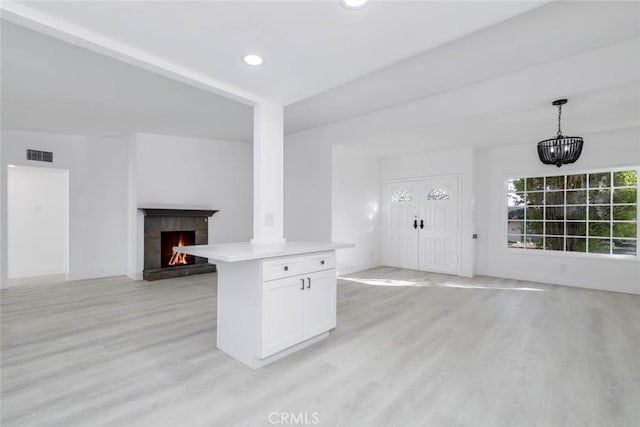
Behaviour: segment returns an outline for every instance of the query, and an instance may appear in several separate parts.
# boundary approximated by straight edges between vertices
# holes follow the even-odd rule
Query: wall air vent
[[[27,160],[39,161],[44,162],[48,162],[52,163],[53,161],[53,152],[42,151],[38,150],[28,149],[26,154]]]

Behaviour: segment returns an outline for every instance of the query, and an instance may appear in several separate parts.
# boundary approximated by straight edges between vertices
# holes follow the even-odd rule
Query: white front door
[[[386,264],[390,266],[418,270],[449,274],[458,274],[458,199],[457,177],[441,177],[409,181],[388,183],[386,187],[387,217],[385,221]]]
[[[452,178],[430,179],[425,180],[420,183],[420,214],[418,254],[418,270],[449,274],[458,274],[458,225],[457,192],[457,178]]]
[[[418,190],[418,182],[403,182],[401,183],[391,183],[387,185],[386,197],[389,202],[387,211],[386,226],[386,255],[387,265],[401,268],[416,269],[418,258],[417,248],[418,240],[417,229],[419,209],[417,190]]]

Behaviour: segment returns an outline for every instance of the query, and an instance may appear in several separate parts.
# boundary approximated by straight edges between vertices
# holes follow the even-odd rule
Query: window
[[[440,188],[436,188],[432,190],[427,194],[427,200],[445,200],[449,199],[449,193],[444,189]]]
[[[638,170],[633,170],[614,171],[541,177],[516,178],[508,180],[507,211],[508,247],[529,250],[558,251],[620,255],[637,255]]]
[[[411,195],[407,189],[400,189],[394,193],[391,199],[394,202],[410,201],[412,200],[412,196]]]

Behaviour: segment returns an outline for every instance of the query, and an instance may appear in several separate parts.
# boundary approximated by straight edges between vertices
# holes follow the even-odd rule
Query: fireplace
[[[155,280],[216,271],[216,266],[208,263],[208,259],[189,255],[179,254],[172,249],[177,246],[198,245],[208,245],[209,219],[218,210],[168,209],[140,208],[144,215],[144,262],[143,279],[148,280]]]
[[[173,248],[177,246],[187,246],[195,244],[195,230],[190,231],[161,231],[161,268],[195,264],[195,257],[191,255],[176,253]]]

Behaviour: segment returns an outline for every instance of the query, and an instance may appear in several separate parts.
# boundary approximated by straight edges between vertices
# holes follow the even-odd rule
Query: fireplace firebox
[[[161,231],[161,268],[195,264],[195,256],[184,254],[179,254],[172,249],[177,246],[186,246],[195,244],[195,230],[190,231]]]
[[[172,209],[139,208],[144,214],[144,262],[143,279],[148,280],[155,280],[216,271],[216,266],[208,263],[208,259],[189,255],[179,254],[172,249],[177,246],[198,245],[208,245],[209,217],[219,211],[215,210]]]

